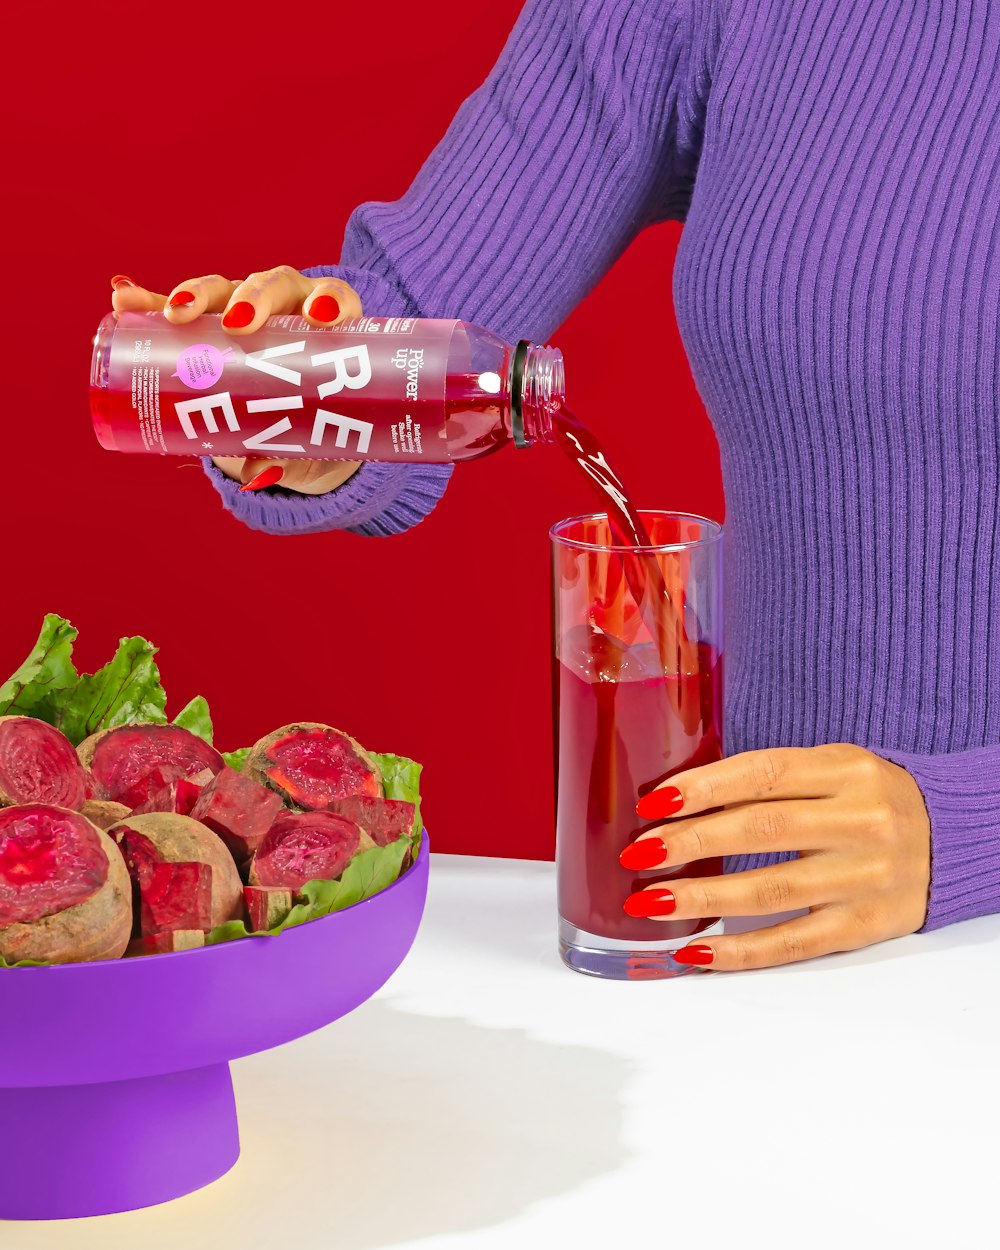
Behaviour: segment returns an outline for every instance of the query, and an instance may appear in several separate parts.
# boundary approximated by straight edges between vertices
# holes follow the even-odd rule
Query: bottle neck
[[[565,402],[564,362],[561,352],[556,348],[532,344],[523,340],[515,348],[512,359],[510,393],[512,434],[516,446],[525,447],[537,442],[554,442],[553,418]]]

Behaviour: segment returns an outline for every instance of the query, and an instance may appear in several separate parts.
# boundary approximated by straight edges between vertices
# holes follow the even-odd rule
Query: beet
[[[190,815],[217,833],[227,846],[238,865],[245,865],[260,844],[277,814],[284,809],[281,797],[251,778],[226,766],[203,787]]]
[[[205,946],[205,933],[200,929],[193,930],[175,930],[139,937],[130,942],[125,952],[126,957],[133,957],[169,953],[201,947]]]
[[[132,919],[128,874],[123,861],[108,836],[80,814],[51,804],[25,804],[0,810],[0,955],[11,962],[24,959],[54,962],[75,962],[119,958],[128,943]]]
[[[409,836],[413,831],[416,809],[414,804],[403,800],[382,799],[370,797],[337,800],[329,809],[347,817],[366,831],[378,846],[386,846],[404,836]]]
[[[149,812],[170,812],[186,815],[190,814],[201,793],[202,789],[215,775],[210,769],[205,769],[189,777],[179,777],[164,784],[156,783],[155,788],[151,787],[146,799],[133,810],[133,815],[145,814]]]
[[[373,841],[351,820],[331,812],[283,813],[275,819],[252,860],[249,879],[251,885],[273,886],[295,891],[311,880],[330,880],[338,878],[355,854],[374,845]]]
[[[131,810],[144,804],[153,792],[183,777],[190,777],[208,768],[214,775],[225,765],[221,755],[202,739],[178,726],[158,724],[136,724],[100,731],[84,740],[78,748],[79,757],[105,791],[108,798],[125,803]]]
[[[71,743],[59,730],[44,722],[28,716],[2,716],[0,720],[0,804],[44,803],[79,811],[86,797],[87,775]]]
[[[212,883],[212,866],[199,862],[162,862],[153,865],[140,876],[140,928],[143,936],[174,930],[211,929]]]
[[[376,763],[352,737],[329,726],[313,723],[299,723],[284,726],[258,741],[248,754],[243,771],[254,779],[276,791],[296,807],[309,810],[324,810],[337,800],[357,796],[382,796],[381,773]]]
[[[249,919],[251,932],[261,932],[274,928],[286,919],[294,903],[294,897],[290,890],[277,887],[255,886],[247,886],[244,890],[244,898]]]
[[[80,810],[82,815],[100,828],[105,831],[113,825],[129,815],[129,809],[123,804],[108,800],[86,799]]]
[[[175,863],[197,862],[212,867],[212,887],[211,927],[243,916],[242,883],[231,855],[216,834],[190,817],[171,813],[148,813],[137,816],[133,815],[110,828],[109,834],[116,841],[141,893],[147,876],[160,861]]]

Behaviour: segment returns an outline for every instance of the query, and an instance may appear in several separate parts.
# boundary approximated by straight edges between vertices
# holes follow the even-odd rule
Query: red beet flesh
[[[152,793],[184,777],[190,777],[206,769],[215,774],[225,765],[222,757],[208,743],[186,730],[172,725],[130,725],[108,731],[94,744],[90,767],[98,783],[104,787],[108,797],[133,809],[145,803]]]
[[[12,803],[40,803],[78,810],[86,797],[87,775],[72,745],[60,731],[44,722],[30,717],[12,716],[0,719],[0,801]]]
[[[284,808],[280,796],[248,777],[226,766],[204,787],[189,814],[215,832],[225,843],[239,865],[245,864],[260,844],[277,815]]]
[[[262,932],[272,928],[284,921],[293,906],[294,899],[291,891],[277,887],[255,886],[246,886],[243,891],[251,930],[255,932]]]
[[[133,814],[138,815],[150,812],[163,812],[189,815],[197,801],[205,784],[211,780],[214,774],[210,770],[206,769],[190,777],[181,777],[164,784],[157,784],[151,787],[144,802],[134,808]],[[157,769],[157,780],[161,775]]]
[[[212,885],[212,869],[210,865],[198,862],[167,863],[163,862],[151,866],[139,879],[141,930],[144,937],[175,930],[211,929]]]
[[[297,890],[308,881],[317,879],[330,880],[338,878],[361,845],[361,831],[357,825],[345,817],[329,812],[285,813],[276,818],[254,857],[251,878],[253,884],[279,887],[293,891]]]
[[[363,797],[339,800],[331,806],[331,810],[346,817],[364,829],[378,846],[386,846],[403,836],[412,834],[416,809],[413,803],[401,800],[382,799],[371,797]]]
[[[0,927],[17,922],[29,923],[83,902],[97,892],[107,880],[109,868],[107,856],[96,831],[85,819],[72,812],[40,804],[28,804],[0,810]]]
[[[299,728],[268,743],[264,750],[265,762],[262,770],[271,784],[299,807],[315,810],[327,809],[335,800],[356,796],[381,794],[381,779],[378,772],[350,737],[332,728],[320,726]]]

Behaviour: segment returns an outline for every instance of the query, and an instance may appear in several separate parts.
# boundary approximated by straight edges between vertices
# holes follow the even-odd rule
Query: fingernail
[[[248,481],[240,486],[240,491],[256,491],[276,484],[283,477],[283,467],[274,465],[264,469]]]
[[[642,819],[653,819],[671,816],[681,809],[683,805],[683,799],[681,793],[676,787],[668,786],[653,790],[641,798],[636,805],[636,812]]]
[[[169,301],[169,306],[178,306],[190,304],[195,300],[195,294],[189,291],[183,290],[174,294]]]
[[[228,328],[243,328],[252,322],[256,314],[254,306],[249,301],[239,301],[227,311],[223,319],[223,325]]]
[[[620,854],[619,861],[622,867],[633,870],[644,870],[662,865],[666,857],[667,851],[666,845],[660,837],[649,837],[637,840],[627,845]]]
[[[688,965],[701,966],[709,965],[714,961],[715,953],[711,947],[702,945],[694,945],[681,948],[673,953],[673,958],[675,962]]]
[[[309,306],[308,313],[314,319],[325,322],[333,322],[339,316],[340,310],[339,304],[332,296],[324,294],[316,297]]]
[[[111,282],[111,286],[114,291],[122,287],[135,287],[137,284],[127,276],[119,274],[112,277]]]
[[[676,901],[672,891],[665,889],[650,889],[636,892],[628,896],[623,904],[626,914],[635,917],[656,917],[669,915],[675,910]]]

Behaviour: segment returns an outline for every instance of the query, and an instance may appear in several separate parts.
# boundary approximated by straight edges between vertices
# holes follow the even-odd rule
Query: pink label
[[[298,316],[272,317],[259,332],[235,338],[224,333],[218,317],[201,317],[189,326],[174,326],[159,314],[125,313],[118,318],[110,355],[105,418],[118,450],[196,455],[447,461],[445,387],[455,321],[367,317],[320,330]]]

